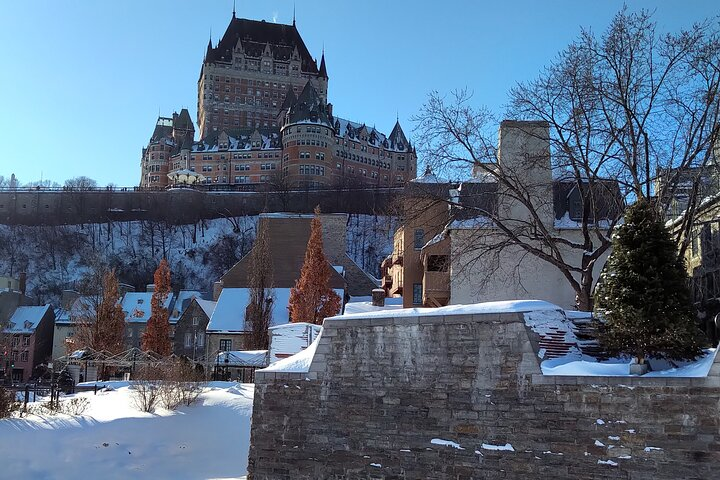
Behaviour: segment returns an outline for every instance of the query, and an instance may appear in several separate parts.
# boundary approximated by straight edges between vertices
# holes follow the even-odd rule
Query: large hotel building
[[[199,140],[195,140],[195,128],[187,109],[158,119],[148,146],[143,149],[141,164],[141,187],[167,187],[191,171],[200,175],[204,183],[226,185],[265,183],[284,188],[304,188],[365,185],[383,187],[401,186],[416,176],[416,153],[397,121],[389,136],[371,127],[335,116],[327,97],[329,79],[323,51],[319,65],[311,56],[294,23],[287,25],[236,18],[234,12],[229,26],[217,45],[208,44],[198,81],[198,118]]]

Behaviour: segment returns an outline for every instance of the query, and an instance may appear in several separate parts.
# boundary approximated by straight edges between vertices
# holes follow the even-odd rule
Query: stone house
[[[142,348],[142,335],[145,331],[149,319],[151,315],[151,304],[152,292],[129,292],[124,295],[121,305],[125,316],[126,327],[125,328],[125,345],[127,349],[132,348]],[[175,296],[171,293],[166,299],[162,306],[172,313],[172,306],[175,300]]]
[[[3,367],[6,374],[10,374],[13,382],[26,382],[31,378],[34,368],[41,363],[51,359],[53,329],[55,317],[54,311],[49,304],[41,306],[20,306],[16,308],[3,331],[3,346],[7,353]]]
[[[389,296],[402,296],[404,307],[434,307],[452,304],[468,304],[489,301],[524,299],[545,300],[569,309],[576,304],[576,294],[561,271],[549,263],[513,244],[508,244],[496,249],[506,238],[503,233],[484,212],[490,212],[510,225],[532,224],[528,208],[506,193],[485,170],[475,169],[471,181],[457,183],[439,179],[428,172],[406,187],[405,209],[406,223],[395,234],[393,253],[382,262],[383,286]],[[497,164],[507,171],[522,173],[528,186],[527,193],[544,228],[552,235],[564,241],[583,244],[581,225],[583,201],[574,177],[561,170],[553,171],[551,164],[548,125],[542,122],[503,121],[500,128]],[[621,201],[617,182],[598,178],[595,182],[593,220],[600,229],[619,216]],[[566,262],[580,264],[582,251],[557,243]],[[608,256],[609,250],[594,266],[594,284]],[[490,252],[480,257],[479,251]]]
[[[216,305],[216,302],[202,299],[198,297],[194,297],[189,300],[189,304],[183,311],[174,324],[173,353],[178,356],[183,356],[194,361],[204,361],[206,350],[206,331],[207,327]]]

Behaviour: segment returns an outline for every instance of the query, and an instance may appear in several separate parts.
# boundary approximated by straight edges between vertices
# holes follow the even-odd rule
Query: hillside
[[[174,225],[153,221],[139,221],[50,226],[0,225],[0,275],[16,276],[24,270],[28,277],[28,294],[43,302],[57,302],[63,289],[81,289],[84,281],[97,265],[106,265],[116,269],[120,281],[141,290],[152,281],[152,275],[161,258],[165,257],[170,263],[174,288],[180,288],[210,291],[213,282],[251,249],[258,216],[244,216],[202,221],[184,225]],[[379,276],[379,262],[392,250],[392,235],[396,222],[394,218],[369,215],[349,215],[347,233],[348,253],[353,260],[374,276]]]

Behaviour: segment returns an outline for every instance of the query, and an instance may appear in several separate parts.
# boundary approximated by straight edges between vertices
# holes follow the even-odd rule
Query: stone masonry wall
[[[701,479],[720,478],[720,362],[715,362],[707,379],[542,376],[521,313],[327,321],[309,373],[257,373],[249,461],[249,479],[477,479],[484,478],[529,479],[544,478]],[[457,448],[437,440],[456,442]]]

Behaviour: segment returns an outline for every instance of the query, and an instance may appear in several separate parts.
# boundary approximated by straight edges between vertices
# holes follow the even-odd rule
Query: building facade
[[[382,187],[400,186],[416,175],[416,153],[398,122],[387,136],[374,128],[335,116],[328,100],[329,77],[323,51],[319,65],[309,52],[295,24],[287,25],[236,18],[234,13],[229,25],[217,45],[209,42],[198,80],[197,120],[199,140],[194,142],[195,129],[186,108],[170,117],[159,117],[148,145],[142,152],[141,186],[163,188],[172,184],[167,175],[186,170],[203,174],[204,183],[235,186],[248,184],[246,188],[252,189],[264,184],[279,188],[313,188],[364,185]]]

